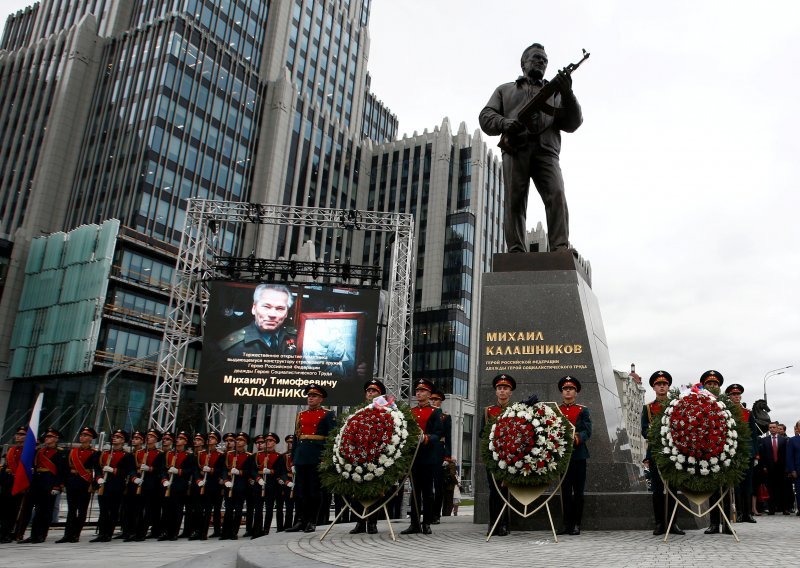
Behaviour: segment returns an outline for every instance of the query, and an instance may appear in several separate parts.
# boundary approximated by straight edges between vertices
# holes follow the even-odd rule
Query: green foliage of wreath
[[[735,430],[737,434],[737,448],[729,466],[717,472],[702,476],[677,469],[674,461],[670,460],[670,454],[665,454],[661,431],[663,415],[672,402],[680,397],[679,389],[671,389],[666,405],[652,419],[648,434],[648,443],[662,479],[668,483],[671,487],[699,493],[706,493],[736,485],[742,480],[749,465],[751,446],[751,432],[749,426],[743,417],[740,407],[732,402],[727,395],[717,395],[717,400],[723,403],[736,422]]]
[[[421,432],[409,406],[396,400],[397,409],[401,411],[406,421],[408,435],[398,458],[394,462],[391,466],[384,468],[384,474],[369,481],[356,482],[351,479],[347,479],[338,472],[334,463],[334,454],[335,442],[339,432],[352,417],[360,410],[366,407],[366,403],[353,408],[348,414],[339,416],[337,427],[329,434],[319,469],[321,481],[324,488],[331,493],[341,495],[353,500],[366,500],[379,499],[393,490],[409,471],[415,455]]]
[[[533,409],[536,405],[528,405],[524,403],[513,403],[499,416],[487,423],[481,435],[481,443],[480,448],[483,461],[490,474],[494,475],[498,483],[502,482],[508,485],[535,486],[548,485],[552,482],[557,480],[565,473],[568,468],[574,445],[574,427],[555,403],[537,402],[551,408],[559,419],[565,424],[565,453],[557,458],[557,467],[543,474],[525,475],[521,473],[509,473],[508,469],[501,468],[489,447],[491,429],[500,418],[504,416],[512,407]]]

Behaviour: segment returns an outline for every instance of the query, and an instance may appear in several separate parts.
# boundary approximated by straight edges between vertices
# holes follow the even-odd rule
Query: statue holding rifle
[[[552,81],[543,80],[548,61],[544,46],[535,42],[523,52],[521,59],[522,75],[516,81],[499,85],[478,117],[481,128],[488,136],[502,135],[499,145],[502,151],[505,198],[504,231],[508,252],[526,252],[526,215],[529,186],[532,180],[545,205],[550,252],[574,252],[569,243],[568,211],[559,159],[562,131],[573,132],[583,123],[581,108],[572,90],[571,73],[590,55],[584,51],[584,57],[576,64],[571,64],[559,72]]]

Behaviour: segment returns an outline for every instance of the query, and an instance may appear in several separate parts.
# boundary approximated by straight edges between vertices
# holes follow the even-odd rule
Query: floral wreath
[[[726,396],[719,396],[698,384],[682,393],[675,389],[670,392],[669,402],[651,423],[648,440],[661,477],[672,486],[696,492],[707,492],[736,484],[743,479],[745,471],[749,464],[750,436],[749,427],[743,419],[739,408]]]
[[[546,485],[562,476],[568,466],[572,452],[574,427],[554,403],[539,402],[534,394],[528,401],[511,404],[483,433],[482,446],[482,457],[489,471],[496,479],[510,485],[527,485],[531,486]]]
[[[398,484],[408,472],[415,454],[420,434],[420,430],[408,406],[402,403],[395,403],[393,398],[380,396],[367,405],[359,406],[341,419],[338,428],[329,436],[320,469],[322,485],[333,493],[357,499],[372,499],[381,497]]]

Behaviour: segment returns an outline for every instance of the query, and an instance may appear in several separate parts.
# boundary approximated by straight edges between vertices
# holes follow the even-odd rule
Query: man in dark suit
[[[435,515],[432,524],[439,524],[443,510],[445,487],[445,475],[449,470],[449,465],[452,459],[452,418],[450,414],[442,410],[441,406],[446,397],[445,393],[441,390],[437,388],[432,393],[430,399],[433,406],[441,411],[441,417],[443,428],[443,434],[442,438],[437,446],[437,460],[438,464],[435,469],[434,484],[434,503]],[[452,504],[452,497],[450,501]]]
[[[782,510],[784,514],[788,516],[789,512],[785,507],[786,503],[785,492],[786,448],[786,439],[778,434],[778,421],[769,422],[769,434],[761,439],[759,447],[759,460],[767,485],[769,493],[769,515],[774,515],[778,510]]]
[[[795,435],[787,440],[786,447],[786,471],[794,485],[795,491],[795,496],[797,507],[797,516],[800,516],[800,476],[798,475],[800,472],[800,420],[794,425],[794,431]]]
[[[440,410],[431,405],[430,397],[435,387],[432,382],[426,379],[418,379],[415,384],[415,393],[418,405],[411,410],[422,432],[419,448],[413,464],[411,473],[413,492],[411,503],[411,525],[400,534],[432,534],[430,525],[435,518],[433,486],[435,468],[441,465],[437,452],[437,448],[443,435],[443,427]],[[420,516],[423,517],[420,525]]]

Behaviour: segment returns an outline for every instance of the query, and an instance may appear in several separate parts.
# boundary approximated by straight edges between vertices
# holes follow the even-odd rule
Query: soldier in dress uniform
[[[263,434],[257,434],[253,440],[254,446],[254,450],[245,466],[248,476],[248,485],[246,499],[245,530],[244,537],[258,538],[263,535],[261,528],[254,528],[254,521],[256,510],[259,510],[259,516],[263,525],[263,512],[264,500],[261,494],[261,487],[257,483],[257,469],[255,460],[264,458],[266,440]]]
[[[400,534],[432,534],[430,525],[435,518],[433,486],[435,469],[441,465],[437,453],[443,434],[441,411],[433,406],[430,401],[431,394],[435,388],[434,384],[426,379],[418,379],[415,384],[415,394],[418,405],[411,410],[421,430],[420,445],[412,466],[411,475],[413,490],[413,497],[411,503],[411,524]]]
[[[278,527],[276,532],[281,532],[287,528],[293,526],[295,506],[294,481],[294,468],[292,460],[293,449],[295,442],[295,434],[288,434],[284,439],[288,449],[283,454],[285,466],[285,472],[283,477],[278,479],[280,487],[276,508],[280,511],[285,511],[283,527]]]
[[[89,426],[84,426],[79,433],[79,446],[68,451],[68,462],[69,472],[66,479],[66,494],[68,508],[64,536],[55,543],[77,543],[86,520],[86,516],[91,495],[93,490],[94,472],[98,464],[99,452],[93,449],[91,445],[92,441],[97,438],[97,432]]]
[[[190,536],[190,540],[207,540],[209,526],[213,515],[214,533],[218,537],[221,533],[221,516],[216,516],[215,508],[222,498],[222,482],[224,473],[225,455],[216,448],[222,439],[217,432],[212,431],[206,436],[199,435],[207,441],[207,449],[198,456],[198,476],[194,484],[194,490],[199,498],[199,503],[197,519],[194,524],[195,530],[194,534]]]
[[[656,526],[652,535],[663,535],[666,531],[666,527],[668,523],[667,516],[671,514],[675,504],[674,498],[665,492],[665,488],[648,443],[645,459],[649,460],[649,468],[652,486],[652,500]],[[673,380],[670,373],[662,369],[653,373],[648,381],[656,396],[655,400],[643,406],[641,417],[641,431],[643,438],[647,441],[650,424],[666,406],[668,398],[668,392]],[[686,533],[673,523],[669,533],[682,535]]]
[[[715,370],[708,370],[701,375],[700,380],[701,385],[715,395],[719,395],[721,386],[724,382],[723,375]],[[704,532],[704,534],[718,534],[720,531],[720,525],[722,521],[718,508],[714,507],[709,513],[710,526]],[[730,497],[726,497],[722,503],[726,516],[730,519]],[[721,495],[721,491],[717,490],[710,496],[710,503],[717,502]],[[725,523],[722,528],[723,534],[733,534]]]
[[[177,540],[184,514],[184,509],[188,492],[197,469],[197,462],[194,455],[188,452],[186,448],[189,441],[189,432],[181,431],[175,436],[175,449],[168,449],[164,454],[165,467],[161,474],[161,484],[164,489],[162,511],[162,533],[158,540]]]
[[[581,389],[581,385],[578,379],[566,375],[559,380],[558,387],[562,394],[561,412],[565,415],[575,428],[573,453],[561,487],[563,501],[564,515],[564,528],[556,534],[580,535],[580,525],[582,518],[586,477],[586,462],[589,457],[589,453],[586,445],[592,434],[591,418],[588,408],[576,403],[576,398]]]
[[[121,534],[112,538],[120,538],[126,541],[132,540],[135,536],[137,525],[137,508],[140,497],[137,493],[139,486],[134,481],[139,475],[139,465],[136,460],[136,456],[144,446],[145,434],[137,430],[131,433],[130,442],[131,446],[130,451],[133,461],[133,468],[128,474],[122,500],[122,506],[120,512],[120,516]]]
[[[225,448],[223,452],[223,456],[220,462],[220,470],[218,482],[219,488],[214,506],[213,515],[213,531],[210,538],[220,537],[222,534],[222,508],[224,497],[226,492],[224,486],[226,471],[225,461],[224,457],[230,452],[234,451],[236,444],[236,434],[228,432],[223,435],[222,440],[225,444]]]
[[[234,450],[227,453],[225,457],[224,497],[226,514],[224,518],[222,532],[219,540],[237,540],[243,514],[243,509],[249,484],[249,479],[245,464],[251,454],[247,451],[250,440],[249,435],[245,432],[239,432],[236,436]]]
[[[320,507],[322,489],[318,469],[327,436],[335,428],[335,413],[321,406],[323,399],[327,397],[327,391],[320,385],[312,383],[305,387],[303,393],[307,398],[307,409],[300,412],[296,418],[295,428],[296,444],[293,449],[292,461],[298,510],[294,525],[286,532],[315,532],[316,522]]]
[[[277,480],[285,478],[286,468],[284,456],[275,449],[280,439],[276,433],[270,432],[264,436],[264,450],[254,455],[252,463],[254,468],[251,474],[256,481],[255,486],[258,490],[261,506],[256,509],[254,519],[254,527],[253,538],[269,534],[275,509],[275,505],[281,486]],[[283,509],[277,509],[277,529],[281,532],[284,528]],[[266,513],[262,520],[262,512]]]
[[[20,534],[24,531],[34,512],[30,536],[20,542],[34,544],[44,542],[48,534],[56,498],[63,491],[68,469],[66,453],[57,446],[58,442],[61,436],[60,432],[54,428],[49,428],[45,433],[42,446],[37,451],[34,462],[34,470],[28,498],[23,509],[20,526]]]
[[[490,427],[505,410],[510,403],[512,393],[516,388],[515,378],[507,374],[503,373],[493,377],[492,384],[495,391],[496,403],[485,408],[482,419],[481,428],[481,435],[483,435],[486,428]],[[503,500],[495,485],[490,472],[487,467],[486,473],[489,489],[489,520],[487,534],[493,526],[503,507]],[[506,536],[510,534],[508,509],[494,532],[494,536]],[[508,500],[508,489],[502,487],[506,500]]]
[[[5,461],[0,471],[0,544],[11,543],[15,536],[15,528],[24,493],[12,494],[14,480],[21,457],[24,443],[28,428],[20,425],[15,432],[13,445],[9,447],[5,457]]]
[[[387,391],[385,385],[382,381],[374,378],[364,383],[365,403],[370,403],[375,397],[385,395]],[[355,527],[348,533],[353,534],[360,534],[366,532],[369,534],[377,534],[377,519],[376,515],[372,515],[365,520],[359,519],[356,522]],[[362,506],[357,502],[355,502],[350,505],[357,509]],[[369,509],[361,509],[365,512]]]
[[[251,324],[228,335],[219,342],[218,346],[228,357],[237,357],[246,354],[294,354],[297,350],[297,332],[295,328],[286,325],[287,317],[294,301],[294,297],[286,286],[277,284],[261,284],[254,290],[252,310],[254,320]]]
[[[741,401],[744,390],[743,386],[739,384],[731,384],[725,389],[725,393],[740,410],[742,414],[742,420],[746,423],[750,429],[751,441],[751,447],[748,467],[745,472],[745,477],[735,489],[737,520],[741,522],[756,523],[757,521],[753,518],[751,508],[753,481],[754,464],[759,439],[757,427],[754,416],[749,409],[745,408]]]
[[[145,447],[137,451],[134,455],[136,469],[130,480],[134,487],[129,487],[129,491],[133,491],[136,496],[134,503],[135,528],[133,532],[125,541],[143,541],[147,538],[157,538],[160,532],[161,496],[160,469],[163,465],[163,453],[157,446],[158,442],[162,440],[162,435],[158,430],[150,429],[145,435]]]
[[[115,430],[111,437],[111,449],[102,451],[95,467],[95,482],[98,487],[97,493],[100,511],[98,521],[98,536],[90,540],[90,542],[107,542],[111,540],[118,521],[124,493],[128,476],[135,468],[133,456],[124,450],[124,444],[128,441],[129,435],[125,430]]]
[[[442,404],[446,397],[444,392],[440,389],[436,388],[431,394],[430,398],[432,406],[441,410],[441,418],[443,426],[443,435],[436,449],[438,464],[435,469],[434,482],[434,507],[435,517],[431,524],[439,524],[444,502],[445,484],[445,477],[452,459],[452,418],[450,414],[441,409]]]
[[[184,518],[183,529],[178,538],[189,538],[197,533],[197,524],[201,514],[200,489],[196,484],[199,479],[203,477],[203,472],[199,470],[202,466],[201,459],[205,453],[205,447],[207,443],[207,439],[205,435],[201,433],[195,433],[192,439],[192,454],[196,463],[196,468],[193,476],[189,481],[189,487],[187,491],[184,509]]]

